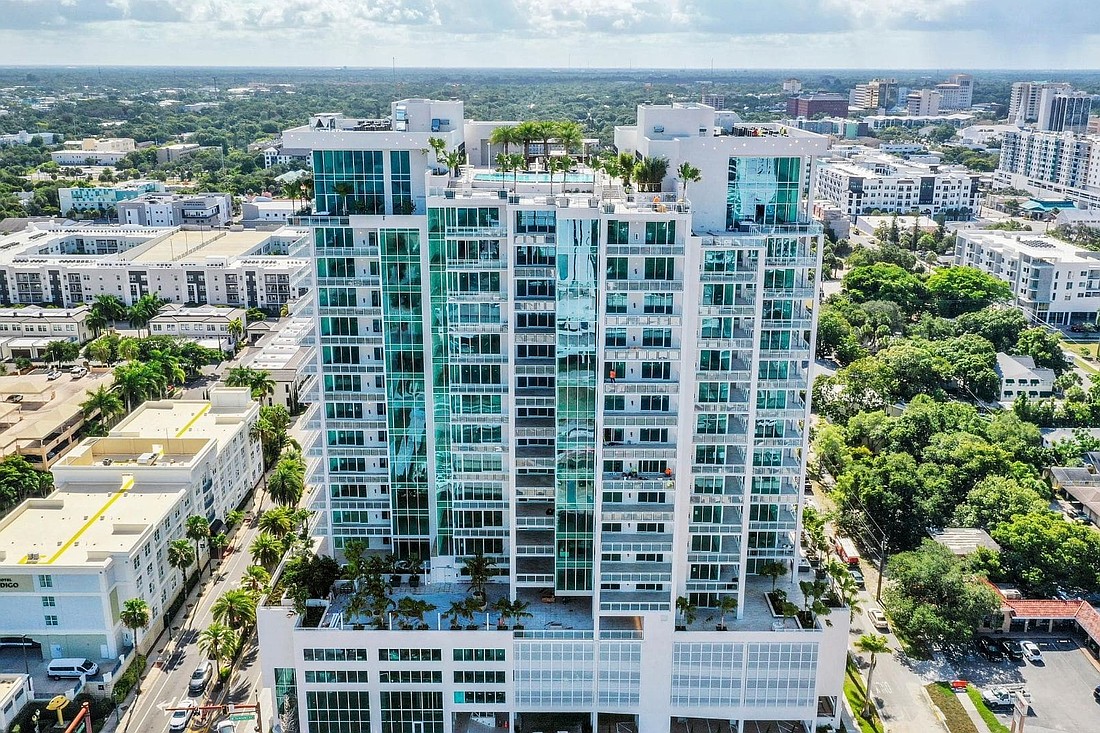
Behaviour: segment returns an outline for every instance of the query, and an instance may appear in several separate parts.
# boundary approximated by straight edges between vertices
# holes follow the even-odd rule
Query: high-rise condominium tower
[[[822,612],[824,588],[800,561],[799,544],[821,228],[807,219],[815,158],[826,151],[827,138],[778,125],[736,125],[704,105],[641,106],[636,126],[616,129],[615,146],[644,160],[630,190],[599,171],[538,172],[568,151],[553,133],[507,146],[531,165],[500,169],[492,129],[516,124],[465,121],[462,103],[404,99],[381,121],[322,114],[283,135],[286,145],[314,150],[313,268],[301,277],[310,294],[294,311],[316,321],[316,401],[307,416],[317,443],[308,447],[321,550],[369,567],[361,554],[393,555],[397,563],[357,584],[342,584],[302,615],[270,604],[259,612],[264,678],[283,719],[313,733],[487,731],[757,731],[776,721],[813,726],[837,721],[848,625],[848,611]],[[700,173],[678,181],[677,170],[686,161]],[[465,151],[470,163],[456,168],[451,151]]]

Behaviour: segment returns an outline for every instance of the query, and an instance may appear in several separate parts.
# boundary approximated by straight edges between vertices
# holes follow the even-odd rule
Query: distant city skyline
[[[776,0],[750,8],[728,0],[558,0],[551,4],[527,0],[374,0],[368,2],[321,0],[0,0],[0,64],[266,66],[323,66],[629,68],[755,68],[1072,69],[1095,68],[1100,57],[1100,16],[1086,4],[1062,6],[1036,21],[1034,0],[1004,0],[994,5],[980,0]]]

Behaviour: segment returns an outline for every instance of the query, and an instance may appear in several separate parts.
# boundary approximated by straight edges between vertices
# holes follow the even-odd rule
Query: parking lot
[[[1031,696],[1031,714],[1026,724],[1029,733],[1045,731],[1064,731],[1069,732],[1100,731],[1100,706],[1093,697],[1093,689],[1100,684],[1100,669],[1087,651],[1081,649],[1076,638],[1063,634],[1012,635],[1012,637],[1034,641],[1043,653],[1043,663],[1008,660],[992,663],[974,654],[957,665],[958,676],[972,682],[983,689],[1000,685],[1024,684]],[[1007,725],[1011,716],[998,712],[998,718]]]

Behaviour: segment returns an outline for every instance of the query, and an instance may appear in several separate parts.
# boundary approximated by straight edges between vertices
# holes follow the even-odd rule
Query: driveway
[[[1093,699],[1092,691],[1100,682],[1100,664],[1080,647],[1077,639],[1067,634],[1034,634],[1025,636],[1011,635],[1017,638],[1029,639],[1037,643],[1042,651],[1044,663],[1040,665],[1019,661],[988,662],[976,656],[970,656],[958,664],[959,676],[983,688],[991,686],[1011,684],[1024,684],[1031,695],[1031,713],[1026,724],[1027,733],[1041,733],[1045,731],[1059,731],[1070,733],[1089,731],[1100,731],[1100,704]],[[998,715],[1007,726],[1011,717]]]

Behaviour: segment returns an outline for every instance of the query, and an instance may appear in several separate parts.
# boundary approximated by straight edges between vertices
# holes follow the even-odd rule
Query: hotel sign
[[[32,576],[26,575],[0,575],[0,592],[9,591],[33,591]]]

